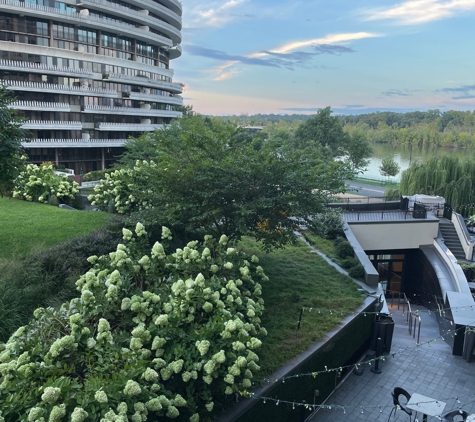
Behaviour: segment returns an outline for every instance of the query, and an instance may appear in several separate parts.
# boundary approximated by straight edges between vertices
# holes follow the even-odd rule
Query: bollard
[[[306,417],[305,413],[306,407],[306,402],[304,399],[302,402],[302,405],[300,409],[300,415],[299,422],[305,422]]]
[[[381,374],[382,371],[379,368],[379,362],[382,351],[382,340],[379,336],[377,339],[376,352],[376,358],[374,367],[370,370],[374,373],[377,374]]]

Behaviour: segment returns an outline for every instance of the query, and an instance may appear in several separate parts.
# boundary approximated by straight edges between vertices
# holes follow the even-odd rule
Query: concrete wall
[[[406,249],[416,249],[423,245],[432,245],[438,233],[438,219],[432,220],[396,221],[360,222],[349,222],[348,225],[361,246],[365,250],[383,250]]]

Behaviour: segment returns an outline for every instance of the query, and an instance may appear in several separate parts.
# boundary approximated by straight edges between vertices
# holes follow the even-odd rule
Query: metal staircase
[[[447,247],[453,254],[457,259],[461,260],[465,260],[465,253],[458,236],[453,223],[441,218],[439,226],[440,231],[444,240],[444,242]]]

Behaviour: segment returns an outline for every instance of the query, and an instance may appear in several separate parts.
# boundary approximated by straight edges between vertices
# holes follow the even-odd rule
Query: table
[[[427,416],[438,416],[442,414],[445,408],[446,403],[436,399],[432,398],[417,393],[411,394],[411,398],[406,405],[406,407],[412,410],[423,413],[423,421],[427,421]]]

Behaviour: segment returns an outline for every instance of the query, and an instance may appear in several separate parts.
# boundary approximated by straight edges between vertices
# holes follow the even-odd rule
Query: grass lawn
[[[388,189],[398,189],[399,187],[399,182],[389,181],[381,179],[382,180],[372,179],[360,178],[356,177],[353,181],[363,183],[368,185],[385,187]]]
[[[71,211],[48,205],[23,201],[4,197],[0,197],[0,259],[15,257],[22,257],[57,244],[62,241],[93,230],[103,226],[108,214],[99,212]]]
[[[257,255],[270,281],[262,283],[263,297],[266,309],[262,319],[262,325],[268,330],[268,335],[259,351],[261,370],[257,377],[265,377],[278,368],[288,360],[304,350],[310,345],[321,338],[341,321],[343,314],[348,314],[364,301],[357,285],[348,277],[338,272],[302,242],[295,246],[291,246],[265,254],[249,239],[244,239],[239,246],[248,253]],[[301,307],[317,308],[328,311],[319,313],[318,311],[304,312],[300,330],[296,330]],[[336,313],[329,310],[341,311]]]

